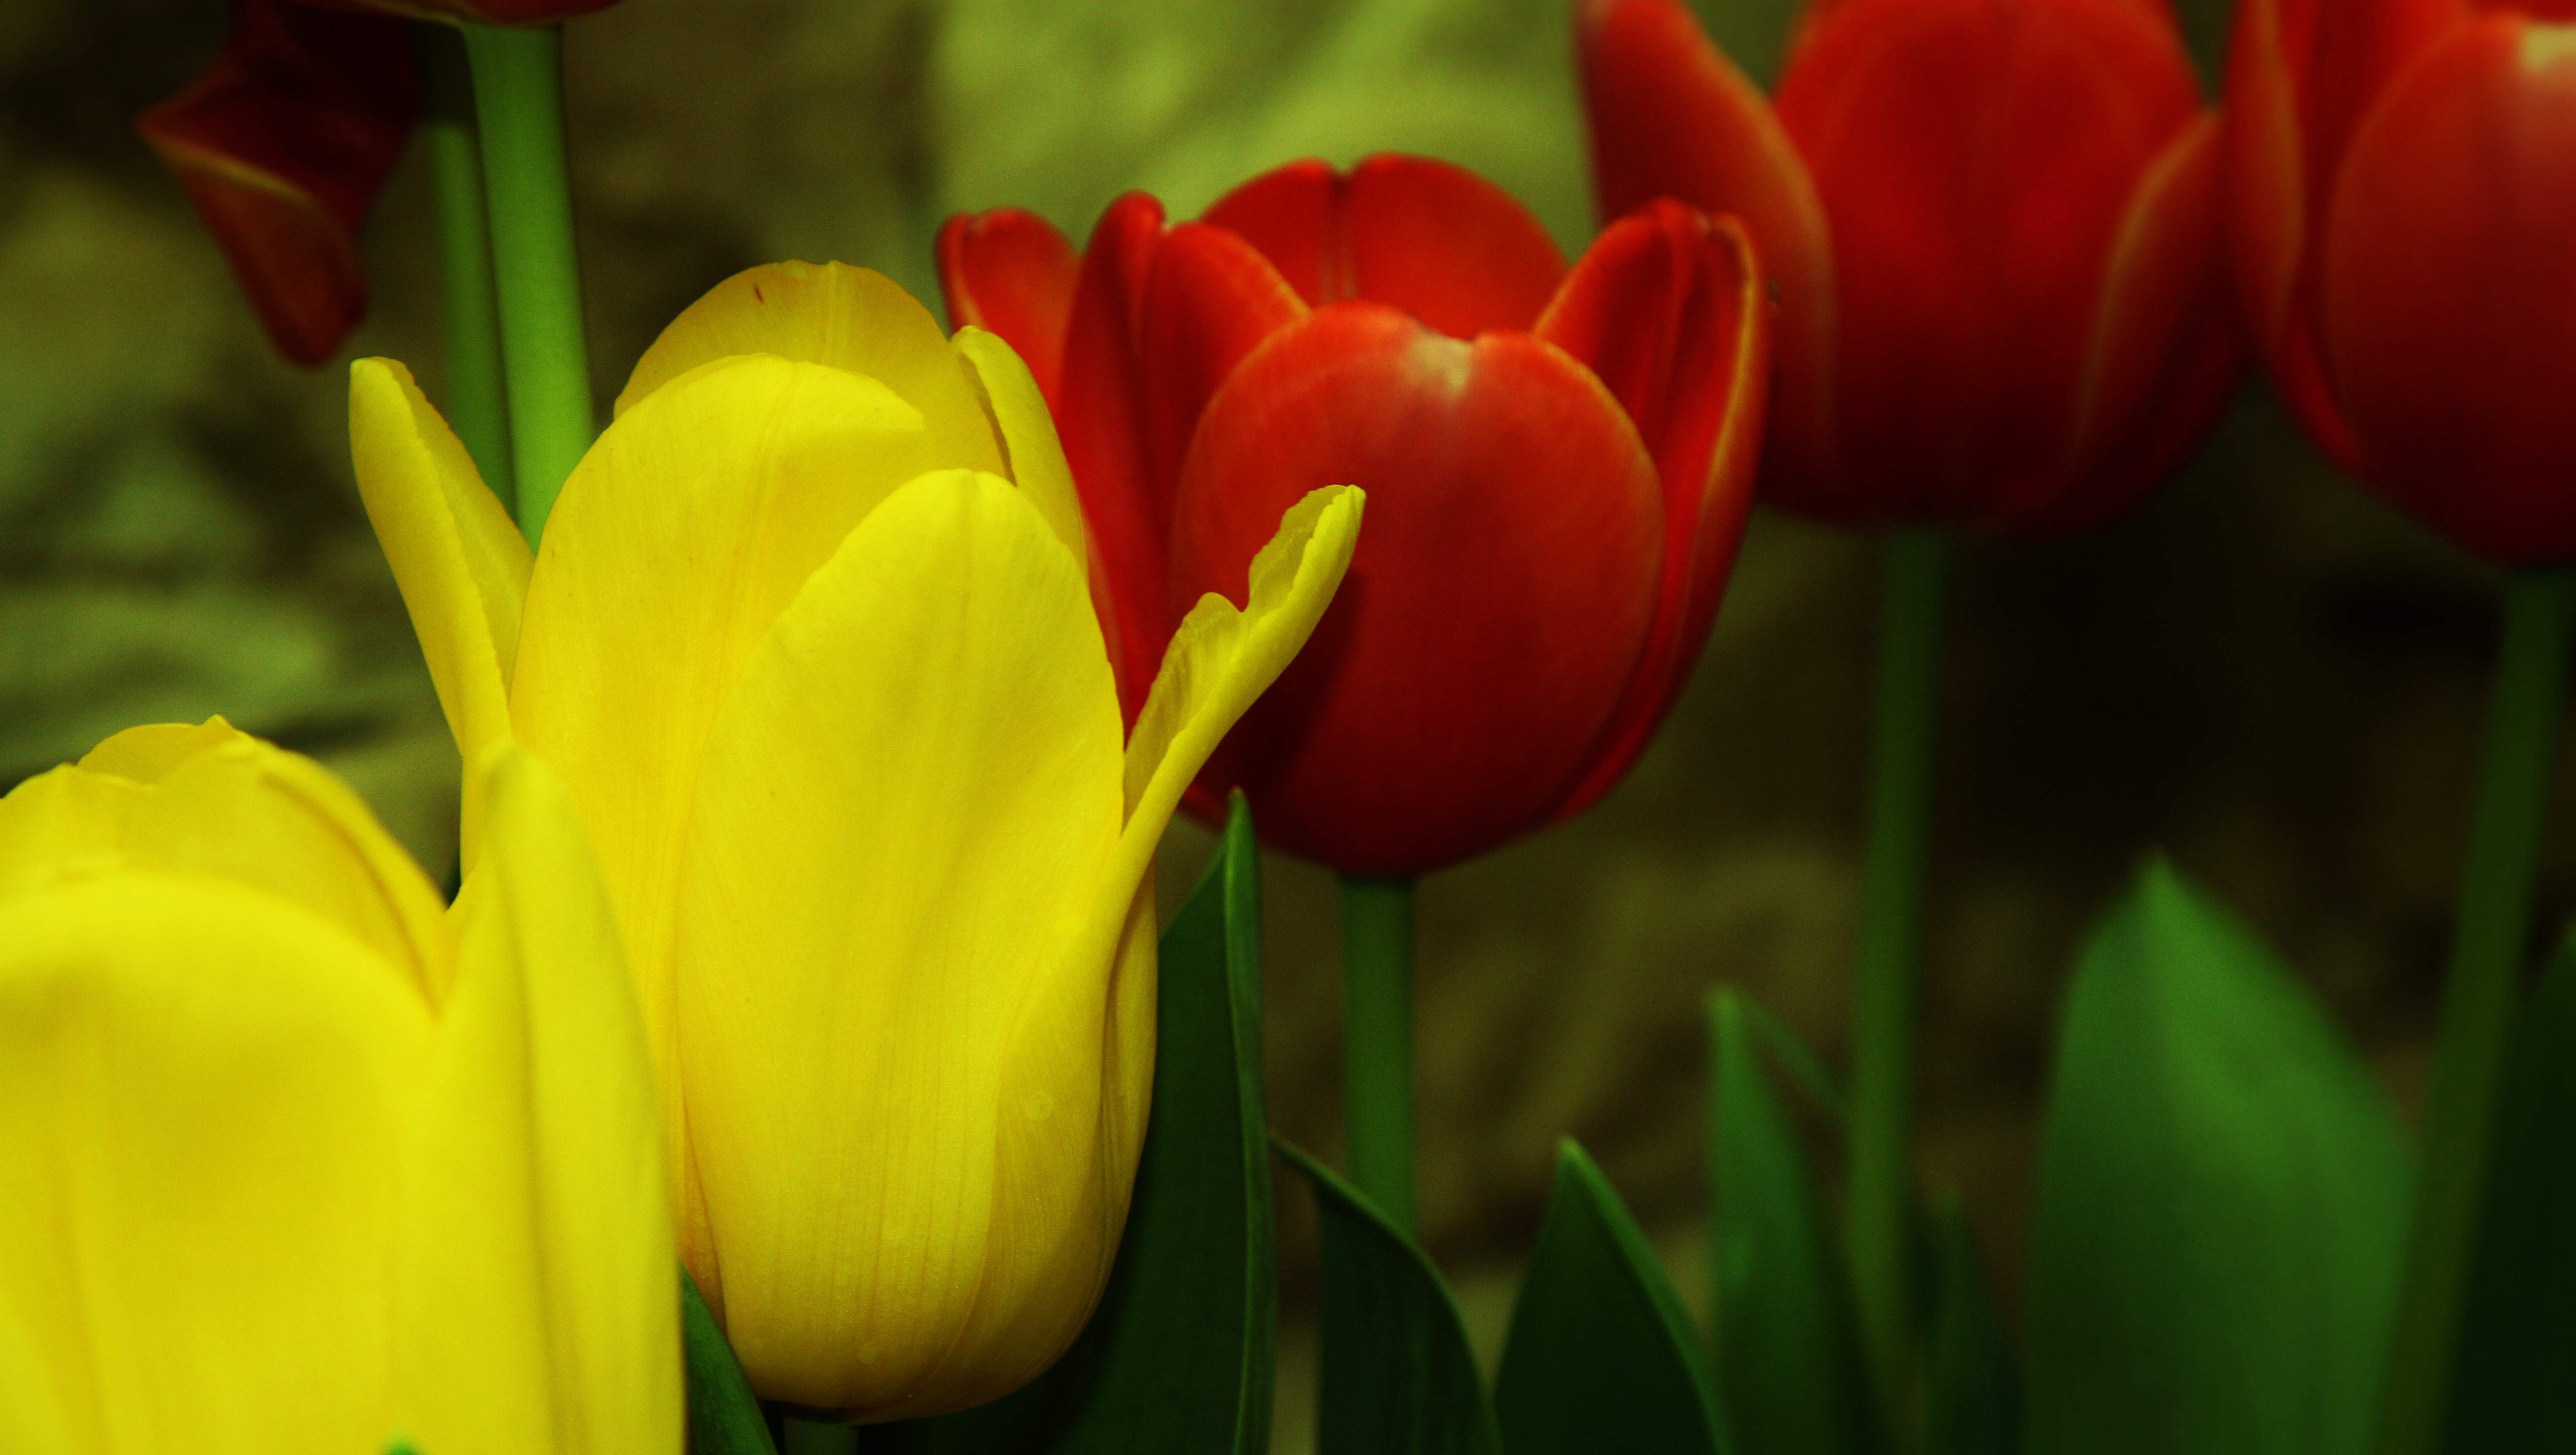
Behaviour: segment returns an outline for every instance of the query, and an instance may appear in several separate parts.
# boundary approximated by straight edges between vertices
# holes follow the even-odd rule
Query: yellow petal
[[[437,890],[357,796],[319,764],[239,732],[218,718],[200,727],[157,725],[117,734],[81,761],[25,782],[0,803],[0,894],[113,865],[171,870],[232,880],[302,905],[344,928],[377,952],[432,1005],[443,992],[454,958]],[[140,780],[101,768],[131,769]]]
[[[0,1346],[0,1411],[35,1409],[79,1451],[191,1450],[217,1455],[383,1448],[388,1431],[389,1278],[401,1138],[430,1041],[429,1013],[354,938],[294,905],[220,882],[128,872],[82,880],[0,905],[0,1188]],[[44,1448],[10,1425],[9,1449]]]
[[[996,477],[946,471],[911,482],[859,527],[762,644],[710,736],[689,838],[679,927],[679,1061],[729,1333],[756,1388],[769,1398],[859,1412],[898,1407],[938,1374],[981,1297],[995,1219],[1051,1225],[1055,1207],[1092,1197],[1111,996],[1109,946],[1088,966],[1062,966],[1068,930],[1088,911],[1119,833],[1120,720],[1114,685],[1077,564],[1018,490]],[[1028,1085],[1004,1063],[1028,1016],[1049,1015],[1073,1063],[1056,1085]],[[1009,1174],[1015,1202],[998,1203],[1005,1141],[1039,1159]],[[1063,1278],[1090,1281],[1097,1247],[1068,1249]],[[1086,978],[1090,994],[1040,993],[1065,974]]]
[[[1000,471],[1003,463],[992,430],[947,339],[926,309],[893,281],[873,271],[844,265],[785,262],[754,267],[719,284],[678,316],[646,351],[614,405],[619,417],[660,388],[703,364],[728,356],[762,353],[829,366],[877,379],[921,412],[927,425],[931,466]]]
[[[683,1436],[674,1254],[661,1161],[659,1105],[615,925],[591,852],[563,786],[523,750],[504,744],[478,777],[486,802],[487,852],[463,926],[465,963],[442,1023],[409,1165],[397,1279],[396,1404],[398,1429],[420,1450],[558,1455],[676,1455]]]
[[[1079,500],[1057,432],[1043,395],[1022,359],[999,336],[972,326],[960,330],[953,344],[994,423],[1004,449],[1006,473],[1030,500],[1057,538],[1088,571],[1087,534]]]
[[[920,414],[881,384],[833,368],[755,355],[721,359],[677,380],[612,424],[572,474],[550,518],[528,607],[512,704],[517,735],[566,781],[596,846],[641,988],[648,1033],[661,1048],[667,1019],[669,905],[678,844],[706,731],[747,656],[792,597],[866,514],[924,464]]]
[[[403,594],[452,734],[468,764],[509,730],[508,700],[532,561],[524,538],[478,475],[465,449],[398,361],[371,357],[352,364],[350,407],[352,452],[362,500]],[[462,826],[463,860],[470,869],[479,850],[478,817],[469,804]]]

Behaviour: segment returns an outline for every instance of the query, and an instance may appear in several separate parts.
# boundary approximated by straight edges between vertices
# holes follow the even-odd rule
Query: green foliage
[[[1654,1451],[1672,1455],[1720,1455],[1730,1449],[1706,1355],[1659,1261],[1597,1165],[1570,1139],[1561,1143],[1554,1184],[1537,1245],[1516,1303],[1495,1387],[1494,1406],[1505,1449],[1512,1455],[1585,1455],[1602,1450]]]
[[[2576,941],[2555,956],[2523,1017],[2502,1089],[2492,1147],[2486,1206],[2456,1349],[2445,1449],[2456,1455],[2576,1449],[2576,1235],[2576,1155],[2571,1155],[2570,1130],[2576,1127]]]
[[[2251,933],[2158,863],[2093,937],[2067,1003],[2043,1151],[2029,1299],[2030,1445],[2040,1455],[2337,1455],[2360,1450],[2374,1406],[2407,1212],[2409,1170],[2394,1120],[2378,1089],[2319,1009]]]
[[[1929,1349],[1927,1362],[1928,1426],[1924,1448],[1927,1455],[2017,1455],[2021,1447],[2021,1388],[2010,1345],[1962,1206],[1955,1194],[1942,1198],[1932,1231]]]
[[[1883,1447],[1841,1258],[1804,1150],[1773,1089],[1755,1039],[1761,1025],[1752,1006],[1727,989],[1711,998],[1712,1067],[1708,1121],[1712,1258],[1718,1372],[1729,1415],[1748,1455],[1866,1455]],[[1776,1026],[1768,1039],[1797,1043]]]
[[[775,1455],[765,1416],[731,1348],[713,1318],[691,1276],[684,1269],[679,1272],[689,1455]]]
[[[1456,1304],[1445,1283],[1419,1247],[1343,1178],[1296,1148],[1280,1143],[1277,1148],[1315,1193],[1321,1244],[1321,1289],[1318,1447],[1335,1455],[1501,1455],[1499,1435]]]
[[[1099,1309],[1066,1357],[1039,1380],[999,1402],[960,1414],[871,1431],[871,1449],[887,1451],[1151,1455],[1259,1455],[1269,1447],[1276,1336],[1276,1241],[1263,1086],[1260,973],[1261,912],[1258,852],[1248,810],[1238,794],[1231,805],[1221,852],[1161,939],[1157,1053],[1151,1117],[1120,1252]]]

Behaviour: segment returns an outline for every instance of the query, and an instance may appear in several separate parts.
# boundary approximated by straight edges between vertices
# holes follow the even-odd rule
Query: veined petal
[[[687,1086],[688,1133],[705,1192],[713,1246],[690,1254],[702,1283],[719,1274],[726,1332],[764,1397],[862,1414],[902,1407],[934,1379],[985,1292],[994,1219],[1041,1218],[1103,1174],[1094,1143],[1113,958],[1066,958],[1120,842],[1120,726],[1114,686],[1077,565],[1023,495],[996,477],[941,471],[910,483],[858,527],[764,640],[709,736],[681,879],[678,1074]],[[1092,1058],[1051,1087],[1012,1078],[1007,1055],[1039,1010],[1077,1017],[1057,1030]],[[996,1202],[1006,1124],[1047,1125],[1012,1184],[1026,1201]],[[1075,1279],[1091,1278],[1096,1248],[1071,1249]],[[1041,993],[1070,975],[1075,992]]]
[[[424,396],[403,364],[373,357],[352,365],[350,407],[352,453],[362,501],[398,582],[454,739],[468,763],[509,732],[509,697],[532,561],[524,537],[480,477],[461,442]],[[470,870],[479,850],[479,814],[469,806],[462,823],[463,861]]]
[[[719,284],[675,318],[641,357],[614,407],[619,417],[657,390],[709,362],[734,355],[763,354],[833,367],[879,381],[920,413],[927,435],[928,467],[955,467],[1000,472],[999,446],[946,336],[925,308],[899,285],[871,270],[843,265],[785,262],[754,267]]]
[[[961,329],[953,342],[1004,445],[1005,473],[1031,501],[1057,538],[1089,572],[1090,555],[1080,500],[1046,400],[1034,375],[1006,338],[972,325]]]
[[[1024,361],[1049,405],[1058,399],[1065,342],[1081,266],[1080,257],[1062,234],[1043,218],[1021,209],[1009,208],[954,216],[942,228],[937,243],[937,263],[950,315],[960,333],[972,326],[998,334]]]
[[[235,881],[301,905],[355,935],[434,1005],[443,992],[453,957],[437,891],[357,796],[317,763],[238,732],[217,717],[201,727],[162,725],[131,729],[102,743],[76,767],[66,766],[24,782],[0,802],[0,894],[113,867],[158,869]],[[102,769],[103,763],[133,770],[133,777]]]
[[[281,1450],[382,1450],[388,1435],[389,1277],[400,1145],[431,1036],[429,1011],[355,939],[307,911],[256,891],[201,879],[123,872],[0,903],[0,1187],[0,1345],[17,1345],[0,1369],[0,1410],[36,1408],[81,1451],[190,1450],[219,1455],[268,1455]]]
[[[928,466],[930,451],[920,413],[883,383],[829,366],[755,354],[722,358],[664,386],[612,424],[568,479],[548,526],[528,608],[511,707],[517,734],[566,780],[589,828],[623,925],[659,1064],[668,1066],[669,913],[679,848],[706,732],[758,641],[850,530],[900,484]]]
[[[486,795],[487,855],[463,928],[464,964],[442,1021],[408,1161],[395,1290],[395,1428],[417,1448],[539,1455],[676,1455],[683,1438],[673,1243],[662,1159],[661,1108],[616,927],[596,865],[564,787],[522,749],[502,744],[470,790]]]

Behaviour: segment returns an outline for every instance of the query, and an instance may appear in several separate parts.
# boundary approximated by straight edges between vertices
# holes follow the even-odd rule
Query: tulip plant
[[[1320,1240],[1318,1427],[1327,1454],[2156,1455],[2479,1455],[2576,1447],[2576,950],[2524,994],[2537,853],[2576,615],[2576,452],[2556,402],[2576,391],[2576,22],[2538,0],[2240,0],[2221,107],[2207,105],[2164,0],[1811,0],[1770,96],[1673,0],[1577,0],[1571,16],[1602,228],[1572,262],[1518,201],[1448,161],[1392,154],[1274,167],[1182,223],[1141,191],[1112,202],[1084,244],[1017,208],[952,218],[935,250],[955,332],[878,272],[788,261],[719,280],[645,351],[595,429],[563,144],[557,22],[608,3],[238,1],[215,67],[143,120],[286,357],[333,357],[365,305],[355,233],[416,120],[425,121],[440,207],[450,342],[445,410],[393,359],[350,366],[354,472],[465,768],[457,888],[446,896],[327,771],[215,721],[133,728],[0,797],[0,1443],[7,1451],[834,1452],[843,1451],[1266,1452],[1279,1325],[1273,1162],[1312,1192]],[[2420,1156],[2354,1051],[2249,929],[2158,859],[2083,948],[2055,1050],[2022,1318],[2004,1315],[1957,1200],[1916,1181],[1911,1102],[1946,577],[1957,540],[2091,529],[2143,500],[2192,452],[2236,386],[2247,340],[2300,424],[2358,481],[2512,574]],[[1850,1063],[1839,1070],[1734,990],[1708,1006],[1710,1330],[1697,1327],[1607,1177],[1569,1140],[1491,1372],[1417,1233],[1412,919],[1417,880],[1579,815],[1621,783],[1700,658],[1755,499],[1877,537],[1885,566]],[[1341,874],[1346,955],[1347,1171],[1270,1137],[1263,1095],[1258,841]],[[1216,862],[1167,925],[1154,899],[1155,847],[1182,810],[1221,827]]]

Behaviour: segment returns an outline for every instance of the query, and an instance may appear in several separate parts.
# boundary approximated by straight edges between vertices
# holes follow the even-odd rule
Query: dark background
[[[2252,382],[2204,453],[2163,497],[2075,542],[1971,541],[1960,558],[1947,676],[1924,1027],[1922,1173],[1959,1188],[2008,1289],[2016,1283],[2054,1012],[2079,937],[2149,852],[2164,851],[2272,940],[2410,1108],[2420,1089],[2496,617],[2496,575],[2344,485]],[[217,0],[15,0],[0,9],[0,784],[48,767],[129,723],[224,714],[342,771],[428,864],[452,856],[456,758],[348,474],[340,364],[305,373],[274,360],[181,197],[130,126],[211,57],[223,24]],[[791,255],[869,264],[934,297],[927,240],[950,210],[1027,204],[1079,233],[1118,190],[1148,186],[1184,216],[1271,163],[1394,148],[1446,156],[1494,176],[1576,251],[1590,227],[1563,10],[1514,0],[859,0],[631,0],[567,33],[575,176],[600,398],[672,312],[736,268]],[[1586,819],[1426,883],[1420,906],[1425,1235],[1488,1339],[1508,1312],[1511,1266],[1534,1228],[1555,1137],[1572,1133],[1593,1148],[1698,1296],[1700,1003],[1713,983],[1741,983],[1838,1058],[1851,948],[1874,574],[1869,542],[1770,514],[1756,519],[1701,669],[1659,743],[1624,786]],[[1284,860],[1270,873],[1270,1085],[1280,1130],[1331,1155],[1338,1150],[1337,931],[1329,876]],[[414,157],[392,179],[367,237],[376,306],[348,353],[401,356],[441,389],[427,181]],[[1766,0],[1702,10],[1757,74],[1771,71],[1787,6]],[[1304,1223],[1290,1206],[1291,1334],[1282,1430],[1299,1439]],[[2575,842],[2552,836],[2542,922],[2569,909]],[[1208,849],[1186,826],[1166,846],[1167,913]],[[2223,5],[2189,4],[2184,20],[2207,75],[2226,26]]]

